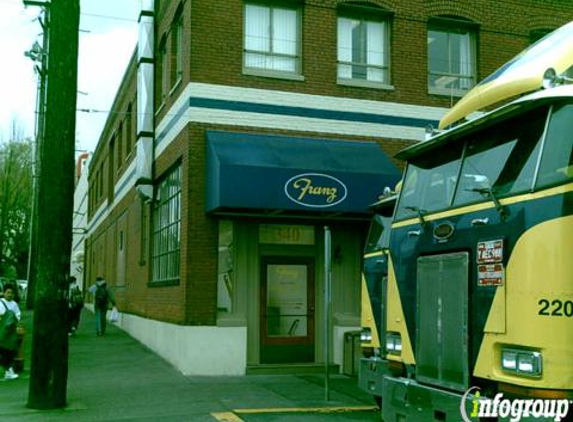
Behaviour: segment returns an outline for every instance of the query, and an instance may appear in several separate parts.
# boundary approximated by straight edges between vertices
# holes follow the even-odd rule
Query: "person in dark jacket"
[[[94,296],[94,306],[96,330],[96,336],[102,336],[105,334],[106,326],[106,315],[110,302],[115,308],[116,306],[114,296],[103,277],[99,276],[96,279],[96,283],[89,288],[89,292]]]
[[[68,333],[70,336],[74,336],[78,328],[80,320],[81,312],[84,305],[83,293],[79,287],[75,277],[71,275],[70,280],[68,299],[68,323],[69,321]]]

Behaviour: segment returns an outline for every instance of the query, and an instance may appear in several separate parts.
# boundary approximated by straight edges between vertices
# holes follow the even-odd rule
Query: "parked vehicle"
[[[361,320],[361,339],[362,353],[358,373],[360,387],[371,394],[380,406],[381,400],[383,375],[389,374],[387,365],[388,361],[380,358],[384,353],[381,342],[381,335],[385,332],[386,324],[386,297],[387,283],[389,244],[391,223],[397,196],[393,191],[386,197],[374,204],[371,208],[374,213],[372,218],[363,256]]]
[[[388,247],[388,279],[380,307],[386,326],[379,325],[379,376],[371,381],[372,393],[381,397],[384,422],[472,421],[487,416],[499,421],[520,420],[565,420],[573,394],[573,341],[573,267],[570,262],[573,247],[573,89],[565,72],[573,65],[573,22],[546,37],[478,85],[443,119],[443,130],[398,154],[407,164],[393,220]],[[502,100],[510,101],[472,120],[462,121],[468,114]]]

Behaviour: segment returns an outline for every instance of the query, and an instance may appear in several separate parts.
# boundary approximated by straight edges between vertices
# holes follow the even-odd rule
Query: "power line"
[[[81,13],[81,16],[86,16],[98,18],[114,20],[125,21],[132,22],[136,23],[139,20],[130,18],[122,17],[117,16],[105,15],[90,13]]]

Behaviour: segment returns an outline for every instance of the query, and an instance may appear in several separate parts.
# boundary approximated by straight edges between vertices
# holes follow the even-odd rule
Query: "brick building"
[[[374,0],[368,1],[304,0],[142,0],[139,44],[127,69],[89,168],[88,227],[85,260],[87,284],[102,274],[114,289],[122,314],[121,327],[188,374],[242,374],[275,365],[321,364],[328,346],[333,363],[342,364],[344,332],[359,328],[361,254],[368,224],[367,207],[400,178],[401,164],[392,157],[399,149],[423,139],[425,126],[436,125],[445,111],[476,83],[539,37],[571,19],[573,6],[559,1],[517,1]],[[330,324],[326,336],[325,273],[325,231],[332,235]]]

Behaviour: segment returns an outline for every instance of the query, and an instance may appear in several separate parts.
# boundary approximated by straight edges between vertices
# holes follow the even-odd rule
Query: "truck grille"
[[[417,378],[420,382],[455,390],[462,391],[469,389],[468,350],[468,275],[469,257],[467,252],[430,256],[426,256],[418,258],[417,287],[417,323],[416,344]]]

